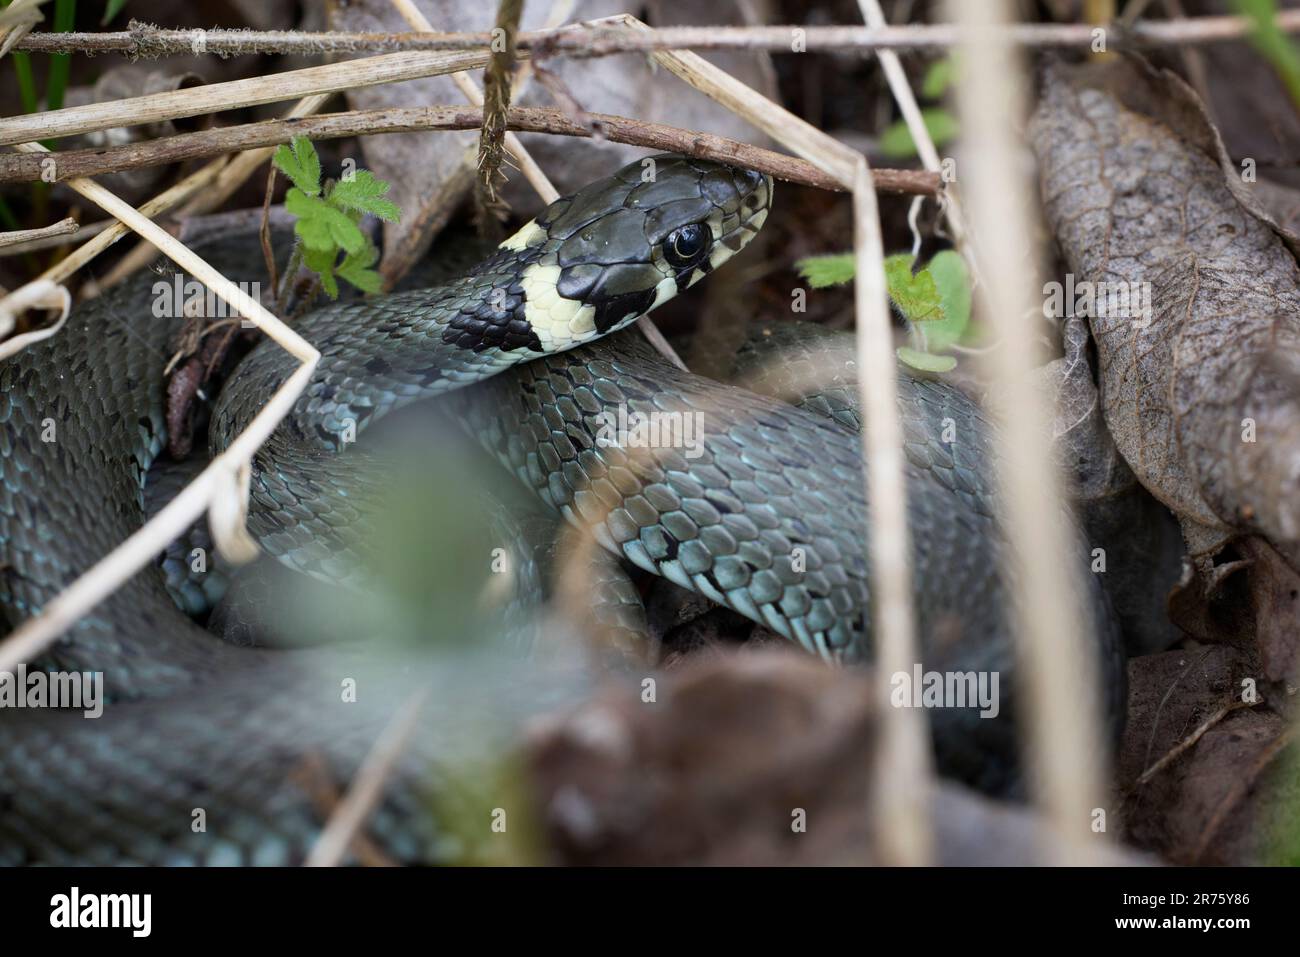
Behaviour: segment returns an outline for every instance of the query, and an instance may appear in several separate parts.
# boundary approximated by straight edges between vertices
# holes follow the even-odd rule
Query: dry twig
[[[4,232],[0,233],[0,249],[21,245],[29,248],[31,243],[56,237],[68,236],[78,231],[79,225],[75,219],[69,217],[58,222],[42,228]]]
[[[882,27],[834,26],[700,26],[660,28],[645,34],[630,35],[599,19],[590,24],[519,33],[517,45],[520,52],[544,56],[594,57],[629,52],[735,49],[795,53],[795,38],[804,50],[866,53],[881,50],[912,51],[946,51],[962,44],[961,30],[955,24],[916,24]],[[30,33],[15,44],[16,49],[47,53],[121,53],[136,59],[202,53],[224,56],[260,54],[322,55],[390,51],[487,51],[492,34],[477,32],[434,32],[402,33],[260,31],[232,29],[163,29],[134,22],[130,30],[94,33]],[[1107,27],[1109,49],[1200,45],[1241,39],[1251,33],[1252,21],[1238,16],[1204,16],[1181,21],[1139,21],[1126,28],[1118,22]],[[1094,41],[1092,24],[1012,23],[1001,26],[991,37],[1000,43],[1024,47],[1089,49]],[[1288,33],[1300,33],[1300,10],[1279,10],[1276,19],[1279,28]]]
[[[311,118],[273,120],[195,132],[113,147],[55,152],[46,155],[0,154],[0,182],[34,181],[43,177],[55,181],[173,163],[289,142],[296,135],[316,141],[366,135],[427,130],[466,130],[480,127],[482,110],[468,107],[433,106],[333,113]],[[719,136],[607,114],[587,114],[585,121],[556,110],[513,108],[507,114],[507,125],[516,130],[579,137],[591,137],[593,122],[608,140],[689,155],[769,173],[778,179],[841,192],[848,187],[812,163]],[[939,174],[923,170],[879,169],[872,172],[878,192],[935,196],[942,186]]]

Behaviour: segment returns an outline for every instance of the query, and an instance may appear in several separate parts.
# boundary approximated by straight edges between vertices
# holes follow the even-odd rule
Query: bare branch
[[[66,218],[49,226],[34,229],[20,230],[0,233],[0,248],[9,247],[55,237],[66,236],[77,232],[79,225],[73,218]]]
[[[539,56],[583,57],[675,49],[755,49],[794,53],[796,36],[802,51],[948,50],[959,44],[959,29],[951,24],[921,24],[879,27],[837,26],[702,26],[661,28],[638,36],[602,26],[600,20],[591,25],[576,25],[553,30],[524,32],[518,36],[517,49]],[[46,53],[120,53],[136,59],[207,53],[223,57],[258,54],[328,55],[346,53],[406,51],[488,51],[492,35],[480,32],[400,33],[265,31],[222,29],[167,30],[132,21],[130,30],[98,33],[30,33],[15,44],[15,49]],[[1250,19],[1233,16],[1207,16],[1178,21],[1141,21],[1128,26],[1117,23],[1106,26],[1108,49],[1198,45],[1241,39],[1253,29]],[[1089,49],[1094,41],[1094,24],[1013,23],[999,29],[998,40],[1025,47]],[[1276,16],[1277,26],[1286,33],[1300,33],[1300,10],[1279,10]]]
[[[0,154],[0,182],[36,181],[42,177],[58,181],[278,145],[299,136],[322,140],[373,134],[430,130],[464,130],[480,128],[483,111],[472,107],[437,106],[334,113],[321,116],[275,120],[207,130],[107,148],[37,154]],[[514,130],[582,137],[592,137],[591,123],[596,123],[603,136],[612,141],[680,153],[765,172],[783,180],[830,190],[844,190],[846,186],[812,163],[730,139],[614,115],[590,114],[585,123],[556,110],[510,109],[506,124]],[[934,195],[940,191],[940,175],[928,171],[879,169],[872,171],[877,190],[890,193]]]

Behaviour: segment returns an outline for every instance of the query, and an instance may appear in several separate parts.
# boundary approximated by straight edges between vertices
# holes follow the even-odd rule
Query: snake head
[[[532,335],[531,349],[544,353],[560,351],[621,328],[665,302],[721,265],[750,241],[766,219],[773,192],[771,176],[674,154],[662,154],[641,159],[555,203],[501,245],[501,252],[518,257],[517,294]]]

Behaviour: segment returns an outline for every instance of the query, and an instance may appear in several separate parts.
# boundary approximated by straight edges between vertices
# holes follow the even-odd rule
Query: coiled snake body
[[[742,350],[740,369],[750,388],[778,392],[817,356],[832,369],[798,406],[691,375],[668,364],[632,333],[610,335],[704,276],[742,248],[766,219],[773,183],[764,176],[678,156],[633,165],[556,203],[466,275],[436,288],[318,310],[299,325],[323,356],[311,385],[254,460],[249,527],[262,548],[289,567],[329,582],[347,574],[342,556],[354,554],[384,464],[353,436],[397,408],[431,395],[548,505],[591,532],[603,548],[751,618],[827,659],[849,663],[869,658],[871,609],[860,454],[853,423],[851,374],[834,335],[805,337],[774,366]],[[48,668],[101,671],[111,700],[98,720],[59,710],[0,710],[0,863],[288,863],[301,861],[401,695],[423,686],[430,701],[364,832],[389,860],[426,861],[472,857],[464,834],[445,825],[446,814],[487,814],[499,797],[469,797],[458,778],[515,719],[567,700],[584,681],[579,668],[549,670],[502,660],[414,669],[410,651],[359,646],[288,650],[239,647],[220,641],[178,610],[158,569],[148,567],[74,626],[40,664]],[[147,280],[123,286],[75,312],[59,335],[0,365],[0,602],[11,625],[38,612],[58,591],[141,525],[145,476],[163,445],[163,367],[174,325],[146,316]],[[901,387],[920,626],[927,668],[1002,672],[1003,701],[999,720],[980,720],[970,710],[933,713],[937,754],[945,771],[994,790],[1015,780],[1012,672],[986,427],[977,406],[951,386],[903,376]],[[264,342],[243,361],[217,401],[209,433],[213,449],[225,448],[295,365],[275,344]],[[696,452],[670,447],[635,450],[601,440],[601,427],[619,412],[697,415],[704,428]],[[1122,689],[1114,634],[1099,625],[1110,714]],[[790,332],[775,326],[766,332],[779,344]]]

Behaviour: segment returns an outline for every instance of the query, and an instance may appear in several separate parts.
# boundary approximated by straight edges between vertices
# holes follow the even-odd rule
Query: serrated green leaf
[[[344,213],[317,197],[308,196],[295,187],[286,192],[285,207],[287,211],[298,217],[295,227],[296,232],[308,248],[322,251],[330,249],[341,248],[350,253],[360,251],[365,243],[365,237],[360,228]]]
[[[921,85],[921,93],[924,98],[933,100],[942,97],[952,83],[955,73],[955,63],[951,57],[945,57],[930,64],[925,73]]]
[[[321,251],[336,251],[336,244],[331,236],[330,228],[322,212],[329,208],[318,198],[309,196],[296,187],[291,187],[286,193],[284,206],[287,212],[297,217],[294,227],[295,232],[308,250]]]
[[[796,262],[796,268],[800,275],[815,289],[845,284],[853,280],[855,273],[855,262],[853,253],[845,253],[807,257]]]
[[[879,152],[890,159],[903,159],[916,156],[917,152],[911,134],[904,121],[900,120],[892,124],[881,137],[879,144]],[[921,113],[924,124],[935,146],[940,146],[954,139],[958,132],[958,125],[956,120],[946,109],[936,107],[923,109]]]
[[[353,253],[362,249],[365,243],[365,236],[361,229],[344,213],[325,204],[322,215],[328,226],[330,234],[337,245],[347,252]]]
[[[913,349],[909,347],[899,347],[896,351],[900,361],[913,368],[923,371],[941,373],[950,371],[956,367],[957,361],[953,356],[935,355]]]
[[[908,321],[914,323],[935,321],[944,318],[939,293],[933,277],[926,268],[913,275],[911,269],[913,258],[910,254],[897,254],[885,258],[884,267],[890,298]]]
[[[342,209],[368,213],[386,221],[399,221],[401,209],[390,201],[383,198],[391,188],[389,183],[376,179],[369,170],[358,169],[352,176],[336,183],[330,193],[329,200]]]
[[[290,178],[294,185],[305,194],[314,197],[320,193],[320,184],[321,170],[319,158],[311,141],[304,137],[294,137],[289,145],[280,145],[273,156],[273,164]]]

